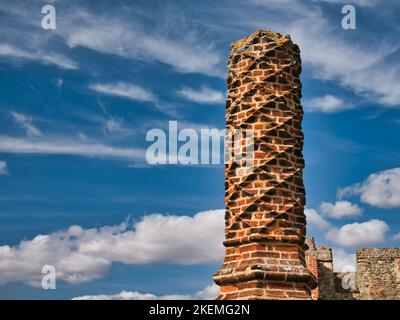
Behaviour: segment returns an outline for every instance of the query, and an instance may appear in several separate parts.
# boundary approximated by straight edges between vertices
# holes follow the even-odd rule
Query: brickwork
[[[225,244],[226,252],[223,266],[214,276],[214,281],[222,287],[219,299],[311,299],[311,289],[316,286],[316,279],[306,267],[304,251],[305,245],[306,221],[304,213],[305,197],[302,175],[304,164],[302,153],[303,141],[302,125],[303,111],[300,101],[301,93],[300,73],[301,69],[300,50],[289,37],[268,31],[260,30],[246,38],[232,44],[228,65],[228,96],[226,106],[226,124],[228,132],[238,129],[254,129],[254,140],[253,167],[250,169],[242,163],[238,163],[230,159],[225,166],[226,212]],[[236,152],[231,145],[230,154]],[[246,146],[247,140],[243,139],[242,145]]]
[[[318,279],[318,263],[317,256],[306,255],[306,264],[308,268],[315,278]],[[319,288],[317,287],[311,290],[311,296],[313,300],[318,300],[319,298]]]
[[[221,290],[218,299],[311,299],[315,300],[400,299],[400,249],[362,249],[357,252],[357,272],[334,273],[332,249],[325,246],[316,246],[313,238],[305,240],[306,222],[304,213],[305,197],[302,175],[304,164],[302,153],[303,141],[300,73],[301,69],[300,51],[297,45],[293,44],[290,37],[264,30],[260,30],[245,38],[232,44],[228,64],[228,96],[226,106],[226,125],[228,134],[238,129],[255,131],[253,142],[243,136],[239,142],[228,146],[229,155],[244,154],[252,143],[255,151],[245,155],[245,162],[230,157],[225,166],[225,201],[226,207],[225,222],[225,259],[221,268],[213,277]],[[249,156],[252,164],[248,164]]]

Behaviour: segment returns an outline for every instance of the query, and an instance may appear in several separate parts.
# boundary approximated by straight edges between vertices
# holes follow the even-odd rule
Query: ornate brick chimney
[[[302,152],[303,143],[302,122],[303,112],[300,100],[301,96],[301,83],[299,78],[301,70],[300,50],[298,46],[292,43],[290,37],[264,30],[260,30],[232,44],[228,65],[228,97],[226,107],[227,132],[237,129],[254,129],[254,148],[252,170],[243,169],[243,162],[238,163],[231,159],[227,161],[225,169],[226,207],[226,216],[225,240],[226,253],[223,266],[214,276],[214,280],[221,288],[219,299],[311,299],[311,289],[316,286],[316,280],[306,267],[304,250],[305,246],[306,220],[304,215],[305,197],[302,175],[304,164]],[[234,146],[228,146],[229,151],[232,155]]]

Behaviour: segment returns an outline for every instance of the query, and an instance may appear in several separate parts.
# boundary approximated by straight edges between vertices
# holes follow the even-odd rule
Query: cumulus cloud
[[[333,255],[333,267],[335,272],[352,272],[356,271],[356,255],[353,253],[349,253],[343,249],[341,248],[334,248],[332,249]]]
[[[199,90],[191,89],[193,88],[185,87],[181,88],[178,92],[179,95],[190,101],[192,101],[201,104],[221,104],[225,102],[225,96],[222,92],[218,91],[215,90],[205,86],[202,86]]]
[[[11,282],[23,282],[39,286],[42,275],[41,270],[44,264],[56,267],[58,280],[63,280],[71,284],[86,282],[104,276],[113,262],[138,265],[161,262],[166,262],[187,265],[213,263],[222,261],[224,250],[222,243],[224,236],[222,231],[224,227],[224,209],[200,212],[193,216],[182,216],[154,214],[145,216],[131,227],[128,222],[115,226],[107,226],[96,229],[85,229],[79,226],[72,226],[65,230],[59,231],[46,235],[39,235],[31,240],[23,240],[17,245],[12,247],[7,245],[0,246],[0,284],[5,284]]]
[[[331,224],[326,220],[314,209],[305,209],[305,213],[307,221],[308,224],[312,227],[316,227],[317,229],[326,230],[330,228],[331,228]]]
[[[4,175],[8,173],[8,170],[7,165],[5,161],[0,161],[0,175]]]
[[[346,247],[359,247],[379,244],[385,241],[386,232],[389,230],[389,226],[383,221],[375,219],[360,223],[345,224],[338,228],[333,225],[314,209],[306,209],[305,213],[308,225],[324,232],[325,239],[339,245]]]
[[[73,300],[214,300],[219,294],[219,287],[214,284],[208,286],[204,289],[193,294],[189,295],[182,295],[172,294],[168,295],[158,296],[151,294],[145,294],[134,291],[128,291],[124,290],[117,294],[111,295],[106,295],[102,294],[98,295],[89,295],[81,296],[73,298]]]
[[[400,240],[400,233],[397,233],[397,234],[393,236],[393,240],[397,241]]]
[[[152,102],[156,102],[156,97],[149,91],[139,86],[128,83],[122,82],[116,82],[118,83],[91,84],[89,87],[90,89],[102,94],[121,97],[136,101]]]
[[[389,229],[389,226],[383,221],[376,219],[374,219],[369,221],[361,223],[353,223],[344,225],[339,228],[333,228],[328,231],[325,238],[335,243],[347,247],[359,247],[364,246],[375,245],[384,242],[386,233]]]
[[[355,216],[358,216],[362,214],[362,209],[356,204],[352,204],[351,202],[347,201],[338,201],[334,204],[327,202],[322,202],[320,206],[320,209],[322,213],[323,214],[330,217],[338,219],[343,218]]]
[[[32,124],[33,118],[22,113],[17,113],[19,112],[12,111],[11,114],[15,122],[23,129],[24,129],[27,135],[33,137],[37,137],[42,136],[42,132]]]
[[[342,197],[354,195],[359,195],[362,202],[381,208],[391,208],[400,207],[400,168],[396,168],[387,170],[371,174],[366,181],[338,190],[338,195]]]
[[[307,100],[303,103],[305,110],[312,112],[333,113],[345,110],[350,108],[348,106],[346,109],[346,105],[343,100],[334,96],[330,95],[326,95],[321,97],[317,97]]]
[[[60,54],[36,51],[31,51],[19,48],[9,44],[0,43],[0,56],[20,60],[37,61],[44,64],[51,65],[55,65],[62,69],[78,69],[78,64],[74,61]]]

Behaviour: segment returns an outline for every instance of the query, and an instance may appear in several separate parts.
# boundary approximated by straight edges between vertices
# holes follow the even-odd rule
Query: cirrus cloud
[[[107,95],[121,97],[136,101],[152,102],[156,102],[156,97],[149,91],[139,86],[133,84],[122,82],[115,83],[105,83],[93,84],[89,85],[89,88],[94,91]]]
[[[303,104],[305,108],[305,110],[312,112],[333,113],[349,109],[346,105],[343,100],[329,94],[321,97],[316,97],[305,101]]]
[[[206,86],[202,86],[199,90],[197,90],[187,87],[182,87],[178,92],[179,95],[190,101],[192,101],[201,104],[221,104],[225,102],[225,96],[222,92],[218,91],[217,91]]]
[[[0,161],[0,175],[6,175],[8,172],[7,163],[4,161]]]

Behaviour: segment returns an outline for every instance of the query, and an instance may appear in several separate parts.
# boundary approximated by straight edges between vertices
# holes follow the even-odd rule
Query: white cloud
[[[5,161],[0,161],[0,175],[4,175],[8,173],[8,170],[7,165]]]
[[[113,118],[108,118],[104,123],[104,131],[108,133],[112,133],[119,132],[122,130],[123,130],[121,121],[119,119]]]
[[[319,1],[335,4],[341,4],[345,5],[349,4],[353,5],[369,7],[371,6],[375,6],[378,2],[380,0],[351,0],[353,1],[345,0],[312,0],[315,2],[321,2]]]
[[[97,229],[84,229],[79,226],[72,226],[65,230],[56,232],[46,235],[39,235],[31,240],[22,240],[18,245],[11,247],[7,245],[0,246],[0,285],[15,281],[38,285],[42,277],[41,270],[44,264],[52,265],[56,268],[58,280],[63,280],[69,283],[83,283],[104,276],[113,262],[138,265],[161,262],[166,262],[186,265],[222,262],[224,250],[222,243],[224,236],[224,210],[198,212],[194,217],[154,214],[145,216],[131,227],[126,223],[116,226],[108,226]]]
[[[58,154],[79,156],[88,157],[94,157],[115,159],[145,161],[145,150],[134,148],[126,148],[109,146],[95,142],[92,143],[88,142],[74,140],[67,138],[54,138],[43,140],[23,139],[6,136],[0,136],[0,152],[8,153],[27,154]]]
[[[367,221],[368,222],[346,224],[338,228],[325,219],[314,209],[306,209],[305,213],[308,225],[324,232],[325,239],[339,245],[347,247],[360,247],[378,244],[384,242],[386,233],[389,229],[389,226],[383,221],[375,219]]]
[[[63,85],[64,81],[62,78],[59,78],[55,79],[55,84],[58,90],[60,90]]]
[[[305,109],[311,112],[333,113],[345,110],[346,108],[344,101],[339,98],[336,97],[331,95],[324,95],[326,96],[313,98],[308,100],[303,103]]]
[[[42,136],[42,132],[32,124],[33,118],[28,116],[24,114],[13,111],[12,110],[11,114],[14,120],[21,128],[25,130],[26,134],[31,137],[37,137]]]
[[[338,195],[341,197],[355,195],[359,194],[362,202],[381,208],[391,208],[400,207],[400,168],[395,168],[371,174],[366,181],[338,190]]]
[[[332,20],[318,4],[304,1],[286,0],[282,1],[272,0],[253,0],[252,4],[261,5],[269,9],[264,11],[267,16],[259,18],[248,19],[248,14],[237,13],[236,22],[238,27],[249,26],[254,29],[264,26],[281,32],[290,34],[294,42],[298,44],[301,50],[303,63],[313,77],[324,81],[328,80],[365,98],[363,102],[368,101],[373,101],[385,106],[400,106],[400,92],[398,88],[400,84],[400,70],[396,61],[391,58],[399,49],[398,43],[390,35],[386,38],[361,38],[357,41],[349,40],[333,26],[333,22],[340,26],[340,20],[336,22]],[[373,1],[360,1],[356,2],[366,4]],[[331,102],[334,106],[336,102]]]
[[[312,227],[316,227],[317,229],[326,230],[330,228],[332,228],[331,227],[330,223],[326,220],[314,209],[305,209],[305,213],[307,221],[308,224]]]
[[[195,90],[191,88],[187,87],[185,87],[181,88],[178,92],[179,95],[187,99],[187,100],[202,104],[223,104],[226,100],[225,96],[222,92],[214,90],[208,87],[204,86],[202,86],[199,90]]]
[[[86,12],[75,16],[68,27],[60,31],[70,47],[86,47],[100,52],[118,55],[130,59],[161,62],[171,66],[180,73],[199,73],[214,76],[222,76],[221,60],[221,54],[216,51],[210,40],[205,39],[197,32],[195,28],[188,25],[184,27],[175,24],[174,19],[178,18],[182,22],[183,16],[172,16],[163,30],[151,29],[145,29],[130,17],[136,13],[131,15],[124,12],[118,12],[119,18],[103,15],[95,16]],[[164,19],[168,18],[170,12],[163,12]],[[147,18],[154,19],[154,15]]]
[[[326,238],[334,243],[338,244],[342,246],[351,247],[359,247],[364,246],[375,245],[381,243],[385,241],[385,233],[389,230],[389,226],[385,222],[380,220],[375,219],[365,222],[361,223],[357,223],[347,224],[339,228],[333,228],[328,231],[326,235]]]
[[[29,51],[24,49],[18,48],[12,45],[8,44],[0,44],[0,56],[8,57],[9,58],[26,60],[37,61],[41,63],[51,65],[55,65],[63,69],[72,69],[70,70],[78,69],[78,64],[72,60],[60,54],[49,52]]]
[[[168,295],[158,296],[151,294],[144,294],[134,291],[128,291],[124,290],[117,294],[111,295],[89,295],[77,297],[73,298],[73,300],[214,300],[219,294],[219,287],[214,284],[208,286],[203,290],[197,292],[191,295],[178,295],[174,294]]]
[[[345,249],[339,248],[334,248],[332,249],[333,255],[333,267],[335,272],[355,272],[356,270],[356,255],[353,253],[349,253],[344,250]]]
[[[398,67],[384,60],[398,50],[397,45],[390,45],[379,43],[369,48],[380,48],[378,49],[370,50],[363,45],[355,43],[348,43],[342,40],[339,35],[328,31],[321,33],[321,30],[331,30],[329,22],[322,14],[318,17],[308,17],[303,20],[298,20],[294,22],[292,27],[289,32],[293,38],[299,45],[302,51],[303,62],[312,67],[313,73],[317,79],[335,81],[343,87],[352,89],[358,94],[364,96],[381,104],[389,106],[396,106],[400,104],[400,91],[397,89],[400,84],[400,75]],[[334,56],[331,52],[335,52]]]
[[[338,201],[334,204],[327,202],[322,202],[320,206],[320,209],[322,213],[323,214],[330,217],[338,219],[343,218],[354,216],[358,216],[362,214],[362,209],[356,204],[352,204],[351,202],[347,201]]]
[[[116,83],[98,84],[91,84],[89,87],[90,89],[95,91],[106,95],[117,96],[125,98],[136,101],[155,102],[156,98],[151,92],[143,88],[129,83],[121,82]]]
[[[397,234],[393,236],[393,240],[397,241],[400,240],[400,233],[397,233]]]

